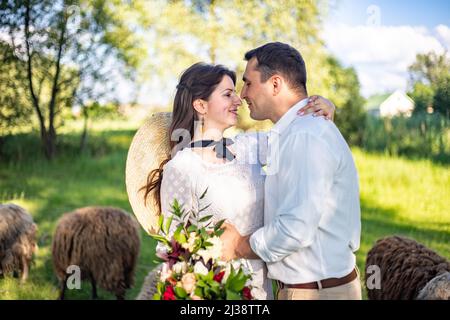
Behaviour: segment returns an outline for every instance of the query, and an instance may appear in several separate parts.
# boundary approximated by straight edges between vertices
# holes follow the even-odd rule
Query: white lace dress
[[[265,159],[265,148],[258,148],[258,141],[264,141],[266,135],[259,133],[259,140],[256,134],[241,134],[232,139],[236,142],[228,147],[236,156],[235,160],[222,164],[208,162],[189,148],[182,149],[164,167],[161,189],[161,203],[163,215],[169,213],[175,197],[185,209],[197,211],[205,206],[210,205],[208,209],[202,212],[203,215],[213,215],[215,221],[226,219],[229,223],[233,224],[242,235],[248,235],[263,226],[264,190],[264,183],[265,177],[261,166],[258,160]],[[271,281],[267,279],[267,271],[264,261],[257,259],[242,260],[253,273],[253,295],[257,300],[273,299]],[[199,199],[207,187],[208,190],[204,199]]]

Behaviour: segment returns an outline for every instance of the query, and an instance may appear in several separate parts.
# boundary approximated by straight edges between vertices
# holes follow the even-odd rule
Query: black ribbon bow
[[[216,152],[216,157],[219,158],[225,159],[225,158],[230,161],[231,161],[235,159],[235,155],[226,147],[234,143],[235,142],[231,139],[227,138],[222,138],[222,139],[218,141],[210,140],[205,140],[195,141],[190,144],[190,148],[197,147],[209,147],[214,146],[213,150]]]

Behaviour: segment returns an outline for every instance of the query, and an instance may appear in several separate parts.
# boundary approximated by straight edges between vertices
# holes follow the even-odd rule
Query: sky
[[[325,43],[328,50],[346,67],[354,67],[357,72],[361,85],[361,94],[367,98],[374,94],[392,92],[396,90],[408,91],[408,76],[407,69],[415,60],[416,54],[433,51],[441,53],[446,50],[450,51],[450,0],[330,0],[320,8],[328,14],[324,20],[324,28],[321,36]],[[137,102],[143,104],[167,104],[170,100],[172,91],[160,89],[157,82],[144,84],[140,91],[133,90],[133,84],[124,80],[119,84],[118,91],[120,101],[128,101],[137,94]]]
[[[372,94],[390,92],[396,90],[408,91],[408,76],[407,69],[415,60],[416,54],[432,51],[442,53],[450,49],[450,1],[440,0],[371,0],[329,0],[328,16],[325,20],[322,36],[329,51],[334,55],[346,66],[352,66],[356,69],[361,84],[363,96],[368,97]]]

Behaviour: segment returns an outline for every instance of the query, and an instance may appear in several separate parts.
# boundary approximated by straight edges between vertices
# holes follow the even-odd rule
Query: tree
[[[450,71],[446,75],[439,79],[435,86],[435,93],[433,99],[433,107],[435,111],[440,113],[450,119]]]
[[[426,54],[416,54],[416,61],[408,68],[410,75],[410,80],[412,84],[419,82],[430,85],[437,83],[440,79],[444,77],[449,73],[450,67],[450,60],[448,57],[446,52],[440,55],[434,52],[430,52]]]
[[[336,124],[347,141],[350,145],[361,145],[362,143],[366,114],[363,107],[364,100],[360,93],[360,84],[356,72],[353,68],[345,68],[334,58],[330,56],[327,60],[327,68],[329,71],[329,76],[326,80],[325,84],[331,90],[328,96],[335,103],[337,107],[335,119]]]
[[[148,11],[149,20],[153,22],[157,18],[157,22],[150,25],[146,31],[148,36],[152,39],[151,59],[148,63],[161,82],[166,80],[167,86],[175,88],[173,81],[175,76],[179,75],[182,71],[195,62],[201,61],[224,64],[237,72],[239,81],[245,67],[244,54],[249,50],[270,41],[280,41],[288,43],[300,50],[307,63],[308,70],[311,75],[309,86],[311,92],[318,92],[322,89],[322,81],[328,74],[322,69],[326,56],[325,48],[319,37],[321,15],[318,6],[321,1],[301,1],[291,0],[281,1],[269,0],[265,1],[257,0],[195,0],[191,1],[160,1],[150,2]],[[267,127],[268,123],[257,123],[250,119],[247,108],[240,108],[239,126],[245,129],[251,127]],[[237,91],[241,88],[242,82],[238,81]]]
[[[0,124],[0,138],[9,133],[13,127],[20,125],[29,121],[33,110],[28,106],[26,98],[26,91],[22,85],[26,81],[25,64],[14,55],[12,47],[0,40]]]
[[[63,109],[76,103],[83,105],[90,99],[97,98],[101,95],[91,83],[99,83],[105,79],[105,72],[99,72],[112,58],[116,65],[121,61],[123,70],[136,68],[144,52],[132,29],[135,26],[124,23],[129,17],[128,13],[133,12],[141,5],[141,1],[135,1],[131,5],[118,0],[109,1],[103,0],[59,0],[55,1],[45,0],[6,0],[1,3],[0,12],[0,32],[9,35],[9,44],[17,59],[25,64],[28,102],[34,109],[39,122],[42,144],[46,158],[51,159],[56,155],[57,122]]]
[[[413,89],[410,95],[414,102],[415,106],[413,112],[415,114],[422,113],[426,113],[430,107],[432,107],[433,103],[434,91],[430,85],[427,85],[421,82],[416,82],[413,87]]]
[[[412,88],[411,95],[416,105],[414,113],[427,112],[429,107],[432,107],[434,111],[450,118],[450,96],[449,92],[450,82],[450,59],[446,51],[440,55],[434,52],[426,54],[418,54],[414,63],[409,67],[410,79],[410,83]]]

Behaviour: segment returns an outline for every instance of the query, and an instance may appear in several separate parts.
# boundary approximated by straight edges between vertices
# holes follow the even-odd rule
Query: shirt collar
[[[288,110],[274,125],[270,131],[273,132],[277,132],[275,133],[281,134],[285,131],[290,124],[297,116],[297,111],[301,109],[303,107],[307,105],[309,98],[305,98],[297,103]]]

